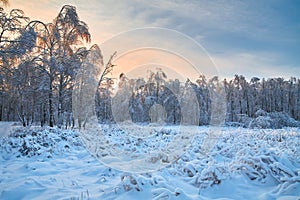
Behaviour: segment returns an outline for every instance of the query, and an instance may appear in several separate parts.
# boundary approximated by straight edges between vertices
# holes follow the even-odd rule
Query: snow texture
[[[84,147],[77,132],[70,130],[63,130],[56,128],[22,128],[18,127],[10,136],[0,138],[0,199],[153,199],[157,200],[168,199],[299,199],[300,192],[300,128],[265,129],[223,128],[221,135],[213,149],[205,153],[200,149],[207,134],[208,127],[200,127],[199,134],[195,137],[187,151],[178,159],[166,167],[155,172],[138,174],[118,171],[104,165],[91,155]],[[128,151],[143,151],[144,146],[141,140],[140,144],[133,142],[127,144]],[[122,142],[119,138],[121,132],[114,128],[110,133],[116,144]],[[153,140],[152,148],[157,148],[157,141]],[[155,133],[162,137],[166,131]],[[170,133],[174,132],[175,128],[170,126]]]

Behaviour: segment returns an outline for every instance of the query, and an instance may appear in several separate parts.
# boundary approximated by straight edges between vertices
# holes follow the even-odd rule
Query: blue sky
[[[221,77],[232,77],[236,74],[244,74],[249,80],[252,76],[263,77],[281,77],[288,78],[292,76],[300,77],[300,1],[281,0],[265,1],[240,1],[222,0],[210,1],[194,0],[188,1],[176,0],[164,1],[154,0],[150,1],[144,0],[119,1],[111,0],[61,1],[55,0],[11,0],[8,9],[15,8],[21,8],[32,19],[39,19],[50,22],[57,14],[64,3],[77,6],[80,18],[88,24],[93,37],[91,42],[100,44],[117,34],[137,28],[150,27],[161,27],[178,31],[194,39],[205,49],[216,65]],[[195,57],[197,56],[197,52],[190,51]]]

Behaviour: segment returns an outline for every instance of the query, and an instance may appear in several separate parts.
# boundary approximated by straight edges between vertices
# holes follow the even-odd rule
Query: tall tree
[[[63,101],[65,92],[69,89],[71,83],[74,79],[76,72],[80,64],[76,64],[77,58],[76,50],[77,46],[83,42],[90,42],[91,38],[87,24],[79,20],[79,19],[75,6],[65,5],[60,11],[57,17],[55,18],[53,23],[46,24],[40,21],[31,21],[28,26],[36,31],[38,36],[37,51],[34,59],[36,66],[44,72],[48,77],[48,86],[49,94],[48,92],[49,115],[49,125],[54,127],[55,118],[54,110],[56,105],[57,108],[58,122],[59,127],[62,123],[62,117],[64,109],[64,103]],[[58,96],[58,101],[54,102],[54,96]]]
[[[10,117],[16,113],[16,107],[12,105],[18,105],[17,98],[18,94],[17,89],[14,84],[14,75],[18,65],[23,61],[25,56],[26,58],[28,53],[34,47],[35,43],[35,35],[31,29],[25,30],[24,28],[29,20],[29,18],[25,16],[23,11],[19,9],[14,9],[7,13],[0,6],[0,73],[1,82],[0,89],[0,116],[0,120],[16,120],[15,117]],[[5,112],[8,114],[4,117]]]
[[[98,84],[98,80],[100,73],[100,69],[103,65],[103,58],[100,49],[97,45],[93,45],[89,50],[87,56],[84,61],[77,74],[73,92],[72,95],[72,100],[74,116],[78,123],[78,128],[85,128],[86,124],[91,117],[96,116],[95,109],[96,111],[95,104],[95,95],[97,90]]]

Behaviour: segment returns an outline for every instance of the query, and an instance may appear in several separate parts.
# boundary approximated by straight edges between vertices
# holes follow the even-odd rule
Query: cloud
[[[288,80],[292,76],[296,76],[300,74],[300,65],[293,66],[282,64],[278,64],[277,60],[277,55],[271,55],[266,52],[259,52],[255,53],[241,53],[221,55],[212,55],[212,59],[216,64],[220,77],[231,78],[236,74],[241,75],[246,75],[246,78],[249,79],[252,77],[267,78],[282,77]]]
[[[218,65],[221,73],[227,76],[232,76],[236,73],[243,74],[247,76],[287,76],[299,74],[300,54],[300,40],[299,35],[300,31],[299,12],[300,6],[292,2],[270,1],[248,1],[224,0],[208,1],[204,0],[194,1],[177,0],[167,1],[154,0],[150,1],[146,0],[119,1],[115,0],[89,0],[85,1],[73,0],[34,0],[28,1],[14,0],[9,7],[20,8],[33,19],[39,19],[50,22],[58,13],[62,5],[67,4],[76,5],[80,18],[89,25],[93,43],[101,44],[121,32],[143,27],[161,27],[173,29],[186,34],[202,44]],[[174,40],[174,44],[168,46],[171,48],[186,48],[185,52],[189,54],[189,59],[196,60],[199,52],[195,51],[189,46]],[[158,39],[157,35],[147,35],[147,37],[137,37],[135,42],[154,41]],[[123,40],[116,46],[129,45],[130,40]],[[162,45],[167,41],[158,41]],[[104,54],[107,58],[110,53]]]
[[[200,73],[210,76],[217,75],[216,70],[209,56],[203,47],[191,38],[179,32],[172,30],[161,28],[144,28],[136,29],[117,35],[110,40],[109,40],[100,45],[104,55],[111,55],[114,51],[118,51],[118,56],[124,58],[120,63],[117,58],[116,65],[117,63],[118,67],[124,68],[125,72],[133,67],[155,63],[154,65],[160,64],[176,71],[183,75],[184,79],[191,76],[193,80],[198,77]],[[120,71],[124,69],[116,69]]]

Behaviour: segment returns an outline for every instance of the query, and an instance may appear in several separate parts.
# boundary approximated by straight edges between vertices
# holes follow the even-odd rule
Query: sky
[[[287,79],[292,76],[300,77],[300,1],[294,0],[263,0],[259,1],[245,0],[216,0],[212,1],[200,0],[170,0],[166,1],[154,0],[127,0],[123,1],[109,0],[88,0],[82,1],[68,0],[10,0],[7,9],[18,8],[22,9],[32,20],[37,19],[50,23],[56,16],[63,5],[67,4],[76,6],[80,19],[88,24],[92,35],[92,43],[99,44],[107,60],[114,50],[118,51],[118,70],[134,74],[142,66],[150,65],[170,68],[183,76],[190,76],[199,72],[205,74],[207,69],[213,68],[211,75],[217,75],[221,77],[231,78],[236,74],[242,74],[248,79],[254,76],[262,78],[283,77]],[[180,59],[184,63],[178,65]],[[133,69],[129,70],[130,66],[134,65]]]

